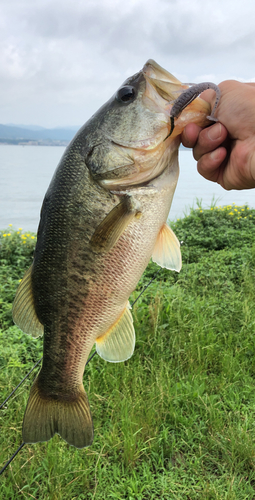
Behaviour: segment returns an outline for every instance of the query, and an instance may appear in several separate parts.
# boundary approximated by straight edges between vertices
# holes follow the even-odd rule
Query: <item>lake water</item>
[[[29,146],[0,145],[0,184],[1,188],[0,203],[0,229],[6,229],[9,224],[13,224],[13,228],[17,229],[21,227],[26,231],[37,231],[41,206],[43,198],[55,169],[65,149],[65,147]],[[209,207],[213,198],[217,200],[217,205],[225,205],[234,203],[241,205],[248,203],[251,208],[255,208],[255,190],[231,191],[226,191],[218,185],[207,181],[197,173],[195,160],[193,159],[191,150],[180,151],[180,175],[170,214],[170,219],[176,219],[188,212],[191,206],[196,206],[196,199],[202,200],[203,208]]]

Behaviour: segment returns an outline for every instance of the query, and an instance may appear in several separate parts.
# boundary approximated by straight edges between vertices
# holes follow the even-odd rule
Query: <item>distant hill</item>
[[[0,144],[16,144],[55,145],[66,146],[72,139],[80,127],[73,126],[65,128],[60,128],[47,129],[43,127],[32,125],[28,128],[30,126],[20,125],[16,125],[10,124],[6,125],[0,124]],[[181,143],[180,148],[182,151],[187,149]]]
[[[62,142],[67,143],[73,138],[79,127],[62,128],[58,128],[48,129],[42,127],[36,126],[31,126],[31,129],[23,125],[15,126],[17,125],[8,125],[0,124],[0,142],[3,143],[4,142],[17,144],[18,143],[26,143],[30,142],[49,143]]]

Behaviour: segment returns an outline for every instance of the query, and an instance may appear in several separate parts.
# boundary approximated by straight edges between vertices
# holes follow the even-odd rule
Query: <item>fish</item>
[[[13,305],[13,320],[24,332],[35,337],[43,334],[43,356],[42,367],[31,388],[24,416],[22,434],[24,443],[48,442],[56,432],[68,443],[80,449],[92,444],[94,435],[92,418],[88,398],[83,385],[84,367],[95,343],[97,352],[102,359],[113,363],[125,361],[132,356],[135,346],[135,333],[129,299],[151,258],[159,266],[180,272],[182,261],[179,241],[167,223],[168,216],[179,174],[178,155],[180,135],[186,124],[192,121],[202,127],[207,125],[211,106],[198,96],[180,113],[179,109],[171,135],[171,110],[176,99],[189,88],[154,61],[149,59],[142,69],[126,80],[115,93],[87,122],[77,133],[65,151],[49,185],[42,206],[33,263],[26,272],[17,290]]]

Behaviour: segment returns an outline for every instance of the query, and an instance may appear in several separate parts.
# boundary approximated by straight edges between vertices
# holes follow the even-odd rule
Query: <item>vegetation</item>
[[[24,446],[0,479],[2,496],[6,499],[31,498],[47,500],[95,499],[136,500],[173,499],[234,500],[255,499],[255,255],[255,210],[234,206],[192,209],[189,215],[170,225],[182,242],[183,268],[179,274],[161,270],[133,308],[137,339],[135,353],[128,362],[117,364],[106,363],[96,355],[85,370],[84,384],[89,396],[95,429],[94,443],[90,448],[78,450],[68,445],[57,435],[50,442]],[[35,239],[33,235],[26,235],[7,229],[0,237],[0,403],[5,398],[42,355],[42,340],[26,336],[11,322],[11,304],[19,281],[31,261]],[[23,415],[31,381],[27,380],[0,412],[1,428],[0,462],[2,466],[22,442],[21,432]],[[133,301],[159,268],[151,262],[133,295]]]

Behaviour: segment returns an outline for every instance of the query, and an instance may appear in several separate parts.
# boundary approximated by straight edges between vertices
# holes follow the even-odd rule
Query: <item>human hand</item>
[[[182,134],[182,142],[184,146],[193,148],[194,159],[198,161],[197,166],[198,172],[207,179],[218,183],[227,190],[236,189],[247,189],[255,187],[255,84],[251,83],[242,83],[230,80],[222,82],[219,86],[221,91],[221,98],[215,114],[219,122],[212,125],[207,128],[203,129],[192,123],[188,124],[185,128]],[[201,96],[213,106],[215,97],[215,92],[208,90]]]

